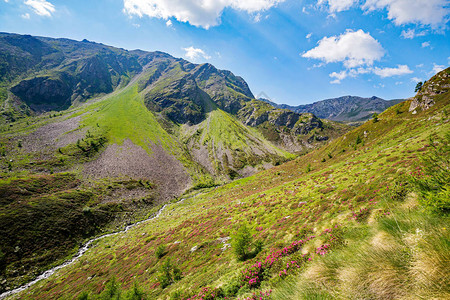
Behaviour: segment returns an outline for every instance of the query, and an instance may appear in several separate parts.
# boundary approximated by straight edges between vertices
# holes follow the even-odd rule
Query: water
[[[33,280],[15,289],[0,294],[0,300],[23,291],[27,289],[43,279],[47,279],[57,271],[63,268],[72,264],[85,254],[89,250],[91,246],[94,242],[104,238],[114,236],[126,232],[132,228],[145,222],[153,220],[159,217],[163,211],[164,211],[168,204],[164,204],[157,212],[155,215],[149,218],[127,226],[123,230],[116,232],[107,234],[91,239],[85,243],[71,259],[42,273]],[[175,204],[183,202],[186,199],[184,198],[179,201]],[[199,194],[189,197],[190,198],[194,197]]]

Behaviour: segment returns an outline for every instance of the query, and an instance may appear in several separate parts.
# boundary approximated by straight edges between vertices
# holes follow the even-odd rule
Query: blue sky
[[[74,1],[52,0],[0,0],[0,31],[55,37],[64,37],[79,40],[86,39],[127,49],[159,50],[198,63],[208,62],[222,69],[228,69],[246,80],[255,96],[263,91],[276,102],[297,105],[345,95],[355,95],[367,97],[375,95],[387,99],[411,97],[417,80],[426,80],[437,71],[450,65],[450,45],[449,32],[450,0],[168,0],[80,0]]]

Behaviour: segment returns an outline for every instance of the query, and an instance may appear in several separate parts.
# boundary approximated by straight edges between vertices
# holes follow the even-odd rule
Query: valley
[[[450,68],[441,71],[429,79],[414,97],[393,105],[356,127],[320,118],[314,114],[275,107],[254,97],[243,78],[209,64],[196,64],[159,52],[131,51],[95,43],[0,33],[1,66],[5,66],[0,79],[2,115],[0,125],[0,298],[15,299],[393,299],[446,298],[450,295],[449,280],[449,152]],[[13,290],[29,282],[34,282],[22,289]]]

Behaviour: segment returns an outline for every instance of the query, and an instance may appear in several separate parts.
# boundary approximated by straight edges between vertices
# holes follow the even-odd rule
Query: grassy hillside
[[[0,146],[1,173],[0,182],[1,192],[5,202],[1,209],[0,222],[2,226],[2,236],[0,240],[2,291],[24,283],[75,251],[83,240],[91,236],[122,227],[129,223],[149,216],[161,203],[172,199],[188,189],[210,186],[226,181],[231,177],[245,176],[256,170],[293,157],[264,139],[257,131],[242,124],[232,116],[216,107],[201,125],[204,133],[200,139],[185,137],[181,132],[197,132],[198,127],[173,123],[162,115],[151,111],[145,106],[144,92],[139,93],[138,83],[132,83],[128,87],[104,97],[95,99],[85,105],[62,112],[51,112],[35,117],[26,118],[1,127]],[[191,139],[190,148],[184,143],[187,138]],[[202,163],[209,167],[217,162],[210,171]],[[254,168],[249,171],[243,169],[247,166]],[[203,148],[194,153],[193,148]],[[69,183],[64,178],[73,178]]]
[[[83,258],[46,280],[40,282],[19,296],[29,299],[55,298],[68,299],[76,298],[83,299],[117,297],[118,291],[129,290],[121,296],[145,295],[149,299],[210,299],[214,298],[279,299],[319,299],[338,298],[393,299],[448,298],[450,294],[448,283],[450,253],[448,186],[449,124],[450,93],[433,95],[435,103],[430,109],[409,113],[410,100],[391,107],[376,120],[371,120],[324,147],[285,164],[201,193],[169,206],[159,218],[143,224],[126,233],[100,240]]]

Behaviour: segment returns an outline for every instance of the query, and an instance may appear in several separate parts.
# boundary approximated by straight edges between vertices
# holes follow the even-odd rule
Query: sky
[[[131,50],[163,51],[196,63],[210,63],[221,69],[226,69],[244,78],[256,97],[262,92],[275,102],[296,105],[311,103],[319,100],[348,95],[367,97],[376,96],[386,99],[399,99],[413,96],[415,85],[450,65],[450,40],[449,36],[450,0],[94,0],[0,0],[0,31],[5,32],[81,40],[85,39]]]

